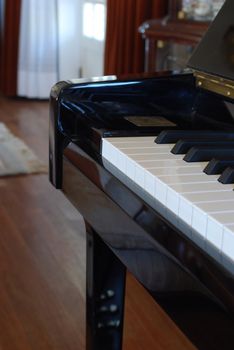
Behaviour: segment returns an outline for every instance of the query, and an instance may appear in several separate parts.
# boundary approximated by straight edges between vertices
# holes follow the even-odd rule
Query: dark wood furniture
[[[181,10],[181,1],[171,0],[169,3],[169,7],[168,16],[162,19],[155,19],[149,20],[145,22],[140,26],[139,31],[145,41],[145,72],[152,72],[156,70],[156,66],[157,54],[158,48],[162,47],[164,42],[175,43],[189,46],[193,49],[199,42],[209,26],[209,22],[205,22],[185,19]]]

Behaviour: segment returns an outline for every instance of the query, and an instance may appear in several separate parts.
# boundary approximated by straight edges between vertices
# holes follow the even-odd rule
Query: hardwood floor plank
[[[195,349],[185,336],[181,332],[164,312],[155,302],[138,282],[134,278],[131,274],[128,274],[127,283],[127,288],[128,294],[125,307],[126,313],[126,317],[124,339],[125,347],[124,345],[124,350],[132,349],[139,350],[145,349],[166,350],[172,350],[176,349],[181,350],[195,350]]]
[[[0,178],[0,334],[0,350],[85,350],[85,262],[86,256],[84,223],[82,218],[62,194],[51,186],[46,175],[29,175],[4,178]],[[132,276],[128,274],[127,283],[126,310],[124,340],[124,350],[140,350],[144,349],[165,350],[177,350],[194,349],[188,341],[135,280]],[[48,123],[49,115],[48,102],[32,101],[17,99],[7,99],[0,97],[0,121],[5,122],[14,134],[22,138],[34,151],[42,161],[47,162],[48,158]]]
[[[5,273],[6,279],[1,277],[1,289],[3,288],[7,294],[10,300],[15,313],[26,330],[25,331],[33,349],[48,348],[75,349],[79,346],[84,346],[84,299],[78,289],[64,269],[59,258],[56,248],[49,245],[51,235],[55,234],[53,227],[43,215],[45,215],[42,210],[20,205],[15,195],[9,194],[9,200],[11,204],[11,217],[9,214],[9,202],[3,201],[4,208],[1,203],[0,212],[0,221],[5,229],[1,229],[0,248],[3,255],[2,260],[7,262],[7,267]],[[38,347],[34,345],[34,340],[37,340]],[[56,234],[62,233],[57,230]],[[75,265],[73,268],[75,275]],[[80,324],[78,329],[76,324]],[[10,316],[10,309],[8,313]]]

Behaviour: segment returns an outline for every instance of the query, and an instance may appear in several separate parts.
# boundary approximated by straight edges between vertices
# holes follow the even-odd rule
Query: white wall
[[[104,56],[105,38],[105,34],[103,40],[94,37],[98,34],[98,29],[93,38],[83,35],[82,37],[82,41],[81,62],[82,76],[85,77],[102,76],[104,69]],[[106,0],[84,0],[84,4],[87,3],[100,4],[106,6]],[[106,20],[106,12],[104,15],[104,25]],[[99,17],[96,19],[101,20],[101,18]],[[87,18],[88,24],[90,19]],[[100,22],[99,24],[101,27],[102,25]],[[105,31],[105,24],[104,26],[104,33]],[[85,20],[85,18],[82,19]]]
[[[5,0],[0,0],[0,32],[2,33],[4,21],[4,12]]]
[[[50,87],[58,81],[83,77],[89,77],[103,75],[104,29],[102,41],[97,34],[105,21],[103,4],[104,0],[39,0],[22,0],[22,4],[20,28],[19,63],[18,64],[18,85],[17,92],[19,96],[23,96],[37,98],[45,98],[49,95]],[[86,4],[86,10],[88,5],[88,15],[83,16],[83,9]],[[88,25],[84,31],[83,27],[83,22]],[[98,15],[92,16],[94,8]],[[92,25],[96,22],[96,26]]]
[[[72,78],[78,78],[81,62],[81,52],[82,30],[82,4],[83,0],[58,0],[58,13],[59,41],[58,45],[59,49],[58,55],[59,67],[59,80],[67,79]]]
[[[58,14],[59,36],[59,50],[58,54],[59,58],[59,80],[82,77],[86,77],[99,76],[103,75],[104,47],[104,41],[96,40],[94,38],[90,38],[83,35],[83,6],[86,2],[95,3],[106,3],[106,0],[58,0]]]

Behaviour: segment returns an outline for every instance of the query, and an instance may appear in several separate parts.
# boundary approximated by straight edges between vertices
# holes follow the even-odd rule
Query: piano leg
[[[86,221],[87,245],[86,296],[86,350],[122,350],[122,345],[123,323],[125,288],[125,283],[126,269],[124,266],[113,253],[109,247],[102,241],[92,227]]]

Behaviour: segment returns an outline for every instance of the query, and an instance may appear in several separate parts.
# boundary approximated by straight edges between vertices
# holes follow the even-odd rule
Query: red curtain
[[[119,75],[123,74],[140,73],[144,71],[144,44],[143,40],[138,32],[138,28],[144,21],[148,19],[161,17],[165,14],[168,1],[162,0],[107,0],[107,24],[106,37],[105,56],[104,71],[106,75],[115,74]]]
[[[15,96],[17,91],[17,74],[18,56],[19,34],[20,14],[21,4],[21,0],[6,0],[5,3],[4,26],[3,34],[1,42],[0,69],[1,76],[0,83],[0,88],[2,93],[7,96]]]

